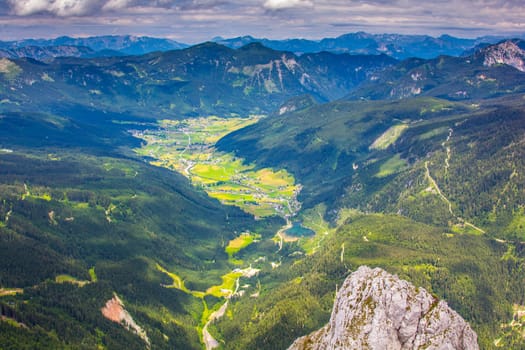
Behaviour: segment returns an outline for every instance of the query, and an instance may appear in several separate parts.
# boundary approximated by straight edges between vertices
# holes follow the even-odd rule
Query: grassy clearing
[[[506,229],[506,231],[510,233],[514,233],[517,237],[520,237],[520,239],[525,239],[525,215],[524,210],[525,209],[521,208],[514,212],[512,221],[510,223]]]
[[[387,130],[372,143],[369,148],[377,150],[384,150],[397,141],[397,140],[408,127],[408,125],[404,124],[399,124],[391,127]]]
[[[431,130],[418,136],[418,139],[422,141],[435,137],[439,135],[446,135],[449,131],[449,127],[445,126],[446,127],[442,127]]]
[[[260,179],[261,183],[270,187],[285,187],[294,181],[294,177],[284,170],[280,170],[276,172],[270,169],[262,169],[256,172],[256,176]]]
[[[65,274],[60,274],[62,275],[57,275],[55,278],[55,282],[58,283],[69,283],[77,285],[80,287],[84,286],[87,284],[91,283],[90,281],[82,280],[80,280],[75,277]]]
[[[374,176],[379,178],[388,176],[397,173],[402,170],[406,168],[408,166],[407,162],[403,159],[401,158],[399,154],[396,154],[396,155],[389,159],[384,163],[381,165],[378,173],[374,175]]]
[[[479,236],[483,234],[484,233],[472,226],[468,223],[458,223],[460,224],[455,224],[450,227],[450,228],[453,233],[460,234],[466,234]]]
[[[180,290],[197,298],[203,299],[205,296],[209,295],[214,296],[218,298],[231,296],[235,289],[235,284],[237,279],[241,277],[243,273],[239,271],[233,271],[226,274],[221,277],[222,281],[221,285],[215,285],[208,288],[205,292],[199,291],[194,291],[190,290],[186,287],[182,278],[176,274],[167,270],[158,264],[157,263],[156,268],[167,275],[172,279],[172,285],[164,285],[165,288],[172,288]]]
[[[23,293],[23,289],[19,288],[0,288],[0,297],[7,296],[12,296],[17,294],[21,294]]]
[[[0,61],[0,73],[4,74],[5,78],[9,80],[13,79],[17,76],[22,72],[22,68],[10,60],[6,58],[1,58]]]
[[[97,282],[98,280],[95,270],[95,267],[93,267],[89,269],[89,273],[91,281],[92,282]]]
[[[46,193],[40,194],[35,194],[27,193],[22,195],[22,200],[24,200],[27,198],[36,199],[40,199],[48,202],[52,200],[52,199],[51,195]]]
[[[201,342],[203,342],[203,330],[213,313],[219,309],[223,302],[215,302],[210,309],[205,298],[207,296],[212,296],[218,298],[223,298],[227,299],[231,297],[235,291],[237,282],[240,277],[243,276],[243,272],[240,270],[233,271],[226,274],[221,277],[222,281],[221,285],[215,285],[208,288],[205,292],[199,291],[191,291],[186,287],[182,278],[176,274],[167,270],[158,264],[156,264],[156,269],[168,275],[172,280],[172,285],[164,285],[165,288],[172,288],[180,290],[197,298],[202,300],[203,308],[201,312],[193,317],[198,321],[197,329]],[[177,324],[182,325],[173,315],[166,313],[163,318],[171,322],[176,322]]]
[[[156,268],[167,275],[172,279],[172,284],[170,285],[164,285],[164,287],[169,288],[173,288],[178,289],[189,294],[193,294],[190,290],[186,288],[184,282],[181,277],[180,277],[176,274],[168,271],[158,264],[156,264]]]
[[[242,277],[242,272],[237,272],[233,271],[229,273],[222,276],[222,285],[213,286],[207,289],[206,295],[211,295],[219,298],[222,297],[228,297],[232,294],[235,289],[235,284],[238,278]]]
[[[137,154],[154,158],[151,164],[176,171],[189,178],[194,185],[203,188],[210,196],[219,200],[224,204],[237,206],[256,217],[263,217],[275,215],[285,216],[295,214],[300,207],[296,197],[300,189],[300,185],[295,185],[293,176],[284,170],[262,169],[255,170],[255,164],[248,164],[231,154],[219,152],[214,148],[214,144],[221,138],[231,132],[259,121],[260,117],[242,118],[221,118],[213,116],[206,118],[198,118],[179,121],[166,120],[160,122],[161,129],[134,132],[134,135],[146,141],[144,146],[136,150]]]
[[[236,265],[243,265],[243,260],[234,259],[234,255],[238,253],[243,249],[247,247],[262,237],[258,234],[254,234],[246,232],[232,240],[230,240],[225,250],[229,257],[230,262]]]

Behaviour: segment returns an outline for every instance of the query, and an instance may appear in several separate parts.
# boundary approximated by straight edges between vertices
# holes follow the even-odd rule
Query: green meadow
[[[252,116],[248,118],[223,118],[212,116],[177,121],[173,120],[164,120],[159,122],[159,128],[142,131],[134,131],[134,136],[141,138],[146,142],[142,147],[135,150],[138,154],[153,158],[151,164],[176,171],[190,179],[193,185],[204,190],[209,196],[217,199],[224,204],[236,206],[257,217],[265,217],[275,215],[284,217],[295,215],[301,206],[296,197],[302,187],[295,183],[294,177],[286,171],[267,168],[259,169],[252,163],[246,163],[243,158],[235,157],[232,153],[218,152],[214,145],[219,139],[232,132],[260,121],[261,116]]]

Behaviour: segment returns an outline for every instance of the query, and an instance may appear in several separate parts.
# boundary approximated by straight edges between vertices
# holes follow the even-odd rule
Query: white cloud
[[[271,10],[277,10],[290,8],[301,7],[308,7],[313,6],[313,5],[312,1],[308,0],[266,0],[266,1],[263,5],[264,8]]]
[[[51,1],[45,0],[7,0],[12,7],[13,12],[18,15],[23,16],[29,15],[37,13],[46,11],[49,7],[51,5]]]
[[[89,14],[101,2],[98,0],[8,0],[13,12],[17,15],[22,16],[27,16],[40,13],[50,13],[60,17],[77,16],[81,16]]]
[[[0,0],[0,6],[2,5],[2,1],[6,1],[11,14],[19,16],[29,16],[37,14],[49,14],[56,17],[69,17],[95,15],[96,16],[102,15],[106,12],[120,13],[125,15],[129,13],[128,11],[145,10],[156,13],[175,8],[186,10],[190,10],[195,9],[204,10],[227,4],[234,4],[234,8],[238,4],[230,0]],[[300,0],[301,3],[306,0]]]
[[[110,0],[101,8],[104,10],[117,10],[125,8],[129,5],[131,1],[129,0]]]

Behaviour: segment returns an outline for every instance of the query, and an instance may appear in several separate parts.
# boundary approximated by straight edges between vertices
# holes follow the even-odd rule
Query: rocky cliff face
[[[346,279],[337,296],[329,323],[321,329],[307,336],[299,338],[290,346],[289,350],[310,349],[326,350],[331,349],[434,349],[445,350],[478,349],[477,336],[466,321],[443,301],[436,299],[424,289],[415,287],[409,283],[378,268],[373,269],[363,266]]]
[[[484,66],[491,66],[499,64],[507,64],[525,73],[525,48],[524,50],[525,44],[522,40],[507,40],[496,45],[490,46],[482,51],[484,58]]]

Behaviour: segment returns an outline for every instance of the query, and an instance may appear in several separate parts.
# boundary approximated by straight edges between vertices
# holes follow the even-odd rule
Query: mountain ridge
[[[124,55],[141,55],[156,51],[164,51],[185,48],[189,46],[170,39],[128,35],[106,35],[104,36],[80,37],[72,37],[64,36],[51,39],[28,39],[13,41],[0,41],[0,49],[17,49],[29,46],[37,47],[60,46],[76,46],[87,47],[96,52],[112,51]]]
[[[233,48],[238,48],[252,42],[259,42],[266,46],[276,49],[294,52],[302,54],[315,52],[326,51],[337,53],[366,54],[387,54],[400,60],[412,57],[416,57],[428,59],[443,55],[458,56],[482,43],[494,44],[501,40],[505,37],[492,37],[488,36],[471,39],[458,38],[448,35],[443,35],[436,37],[425,35],[379,34],[372,34],[364,32],[356,32],[341,35],[335,38],[324,38],[319,40],[297,39],[293,38],[281,40],[276,40],[246,36],[226,39],[222,38],[215,38],[211,40]]]
[[[371,55],[386,54],[400,60],[412,57],[416,57],[428,59],[442,55],[459,56],[474,49],[496,43],[507,38],[500,36],[485,36],[472,39],[454,37],[446,34],[436,37],[427,35],[381,34],[373,34],[364,32],[345,33],[337,37],[314,40],[298,38],[291,38],[279,40],[253,37],[249,35],[231,38],[216,37],[210,40],[235,49],[250,43],[257,42],[276,50],[293,52],[298,54],[315,53],[325,51],[336,53],[364,54]],[[199,44],[191,45],[164,38],[128,35],[106,35],[104,36],[78,37],[70,37],[64,36],[51,39],[26,39],[10,41],[0,41],[0,49],[4,49],[4,55],[9,51],[14,59],[16,54],[26,57],[37,58],[42,56],[32,56],[31,51],[21,49],[28,46],[44,48],[72,46],[87,47],[94,51],[91,55],[78,57],[108,56],[112,53],[116,55],[141,55],[157,51],[179,50]],[[50,59],[58,56],[51,54],[45,58]]]
[[[332,100],[343,96],[374,72],[398,61],[386,56],[357,56],[322,53],[297,56],[292,53],[277,51],[255,43],[236,50],[214,43],[208,42],[182,50],[151,53],[141,56],[95,58],[91,59],[57,58],[46,64],[27,59],[13,60],[4,59],[0,82],[4,103],[14,108],[25,108],[30,100],[33,105],[55,105],[59,100],[61,105],[78,104],[121,113],[126,111],[140,116],[165,115],[172,117],[184,115],[229,115],[233,112],[239,114],[269,114],[287,100],[297,95],[310,94],[320,101]],[[115,98],[123,102],[114,104]]]
[[[376,76],[374,80],[367,81],[349,94],[346,98],[351,99],[391,100],[417,96],[432,96],[456,101],[499,97],[511,93],[519,93],[525,91],[525,82],[523,71],[514,66],[523,67],[523,50],[518,46],[523,44],[523,40],[517,39],[513,40],[506,40],[499,43],[482,48],[469,56],[456,57],[444,56],[428,60],[414,58],[405,60]],[[460,79],[455,78],[460,75]]]
[[[513,67],[524,73],[525,71],[525,40],[513,39],[500,42],[497,44],[481,49],[476,56],[482,56],[484,65],[488,66],[492,66],[500,64],[505,64]]]

